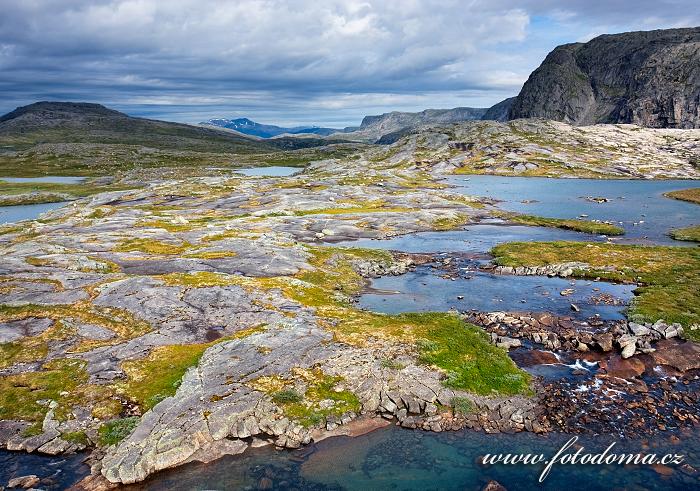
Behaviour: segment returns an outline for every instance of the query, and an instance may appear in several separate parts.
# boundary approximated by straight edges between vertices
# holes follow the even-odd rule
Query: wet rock
[[[40,483],[40,479],[37,475],[29,475],[13,478],[8,481],[8,488],[22,488],[27,489],[32,488]]]
[[[645,372],[645,366],[643,362],[637,358],[633,358],[625,359],[620,356],[612,356],[607,362],[606,371],[611,376],[627,379],[640,376]]]
[[[693,369],[700,369],[700,344],[692,342],[681,342],[669,339],[660,341],[654,345],[655,351],[649,354],[656,364],[670,366],[682,372],[686,372]]]
[[[493,480],[491,480],[480,490],[483,491],[507,491],[507,489],[497,481]]]

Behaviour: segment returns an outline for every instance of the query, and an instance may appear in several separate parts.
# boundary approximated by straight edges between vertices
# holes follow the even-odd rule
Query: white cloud
[[[226,107],[255,108],[257,103],[280,107],[280,118],[307,118],[332,106],[354,119],[356,104],[367,104],[367,110],[394,105],[416,109],[449,105],[488,105],[516,91],[555,43],[568,42],[608,29],[664,27],[699,22],[690,0],[678,0],[670,10],[667,2],[609,0],[603,7],[587,1],[515,0],[325,0],[248,0],[226,1],[204,0],[0,0],[0,110],[42,98],[71,98],[109,103],[123,101],[162,101],[165,116],[173,106],[191,106],[197,114],[204,108],[215,110],[217,99]],[[131,107],[138,107],[136,102],[124,102]]]

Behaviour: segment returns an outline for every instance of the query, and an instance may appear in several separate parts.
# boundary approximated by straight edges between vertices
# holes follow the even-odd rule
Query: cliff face
[[[514,102],[508,114],[509,119],[540,117],[581,125],[600,123],[634,123],[642,126],[678,128],[700,128],[700,27],[598,36],[589,42],[563,45],[554,49],[531,75]]]

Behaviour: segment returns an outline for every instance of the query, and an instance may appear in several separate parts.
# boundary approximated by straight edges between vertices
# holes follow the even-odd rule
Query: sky
[[[570,1],[536,0],[515,2],[510,0],[430,1],[404,0],[289,0],[90,0],[0,0],[0,114],[39,100],[97,102],[133,115],[191,123],[219,117],[248,117],[259,122],[284,125],[312,124],[337,127],[357,125],[365,114],[463,106],[487,107],[518,93],[526,78],[557,44],[586,41],[600,34],[700,25],[697,0],[574,0]]]

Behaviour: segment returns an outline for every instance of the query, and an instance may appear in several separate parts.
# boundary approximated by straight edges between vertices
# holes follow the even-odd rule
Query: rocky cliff
[[[530,76],[509,111],[509,119],[540,117],[581,125],[600,123],[633,123],[647,127],[700,128],[700,27],[690,28],[648,31],[599,36],[588,42],[562,45],[553,50]]]
[[[427,124],[449,123],[476,120],[480,120],[488,110],[485,108],[459,107],[450,109],[429,109],[419,112],[401,112],[395,111],[378,115],[364,116],[360,126],[356,131],[344,133],[343,137],[353,139],[375,142],[387,135],[391,135],[387,141],[381,141],[381,143],[391,143],[414,129]]]

